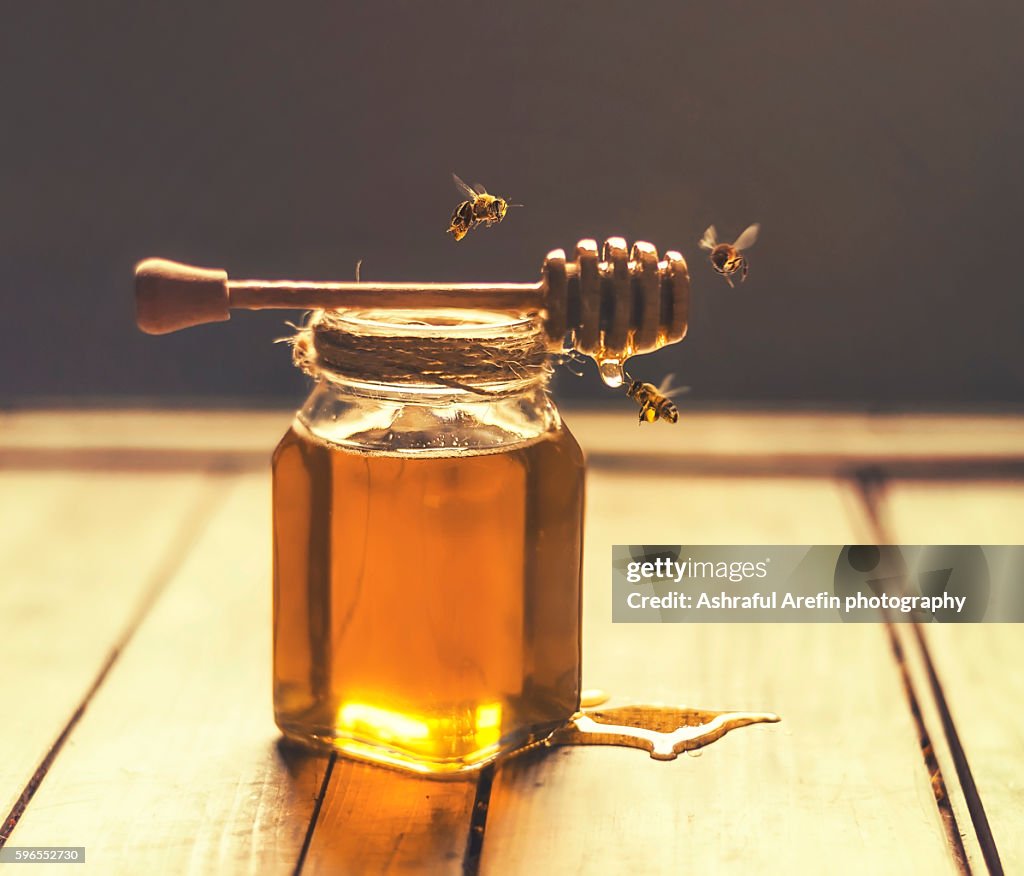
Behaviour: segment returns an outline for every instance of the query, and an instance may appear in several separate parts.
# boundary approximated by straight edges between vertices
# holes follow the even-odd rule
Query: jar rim
[[[331,311],[329,317],[332,325],[343,330],[356,331],[366,334],[404,335],[410,337],[431,337],[435,336],[475,338],[481,336],[490,337],[504,335],[525,334],[543,331],[543,323],[534,315],[518,315],[507,312],[477,309],[436,308],[422,309],[364,308]]]

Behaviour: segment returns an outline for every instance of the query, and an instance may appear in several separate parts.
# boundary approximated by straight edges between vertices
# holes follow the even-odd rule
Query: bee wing
[[[657,390],[658,394],[668,399],[689,392],[691,388],[688,386],[677,387],[673,389],[670,388],[675,376],[675,373],[669,373],[662,381]]]
[[[657,393],[663,395],[668,391],[675,377],[674,373],[670,373],[665,376],[657,388]]]
[[[702,249],[711,250],[717,245],[717,233],[715,227],[712,225],[708,227],[699,243],[699,245]]]
[[[670,399],[691,392],[691,386],[680,386],[682,387],[677,387],[669,391],[662,393],[666,399]]]
[[[459,177],[454,173],[452,173],[453,182],[460,193],[472,200],[477,197],[477,193]]]
[[[484,186],[478,182],[474,184],[473,188],[476,194],[484,195],[488,194]]]
[[[754,223],[745,230],[733,244],[734,248],[738,250],[743,250],[748,249],[755,243],[758,236],[760,227],[758,223]]]

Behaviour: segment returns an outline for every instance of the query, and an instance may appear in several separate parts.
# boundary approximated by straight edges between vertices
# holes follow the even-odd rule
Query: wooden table
[[[662,764],[635,750],[587,747],[526,754],[464,781],[434,782],[338,759],[310,756],[279,744],[270,706],[269,452],[288,424],[288,413],[29,412],[0,415],[0,816],[10,813],[0,833],[10,846],[86,846],[88,872],[104,873],[621,873],[984,873],[999,857],[1007,873],[1024,872],[1024,629],[1010,625],[611,625],[609,546],[614,543],[1024,543],[1024,419],[1008,417],[692,414],[679,425],[638,428],[625,410],[620,416],[582,414],[568,418],[589,456],[583,685],[606,689],[614,699],[779,712],[783,723],[739,729],[694,756]]]

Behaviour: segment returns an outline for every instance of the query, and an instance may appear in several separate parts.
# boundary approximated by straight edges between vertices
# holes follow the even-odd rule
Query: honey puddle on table
[[[545,742],[549,746],[584,745],[607,745],[639,748],[648,751],[653,759],[665,761],[674,760],[682,752],[693,752],[717,740],[734,729],[760,723],[774,723],[780,721],[778,714],[763,712],[712,711],[691,708],[637,705],[603,710],[591,709],[577,713],[566,726],[554,732]]]

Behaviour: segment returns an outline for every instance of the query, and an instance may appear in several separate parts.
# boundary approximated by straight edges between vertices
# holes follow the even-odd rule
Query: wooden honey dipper
[[[438,308],[453,307],[542,313],[552,351],[562,350],[567,331],[574,331],[575,349],[582,353],[618,361],[681,340],[687,332],[690,288],[687,265],[681,254],[670,250],[660,262],[656,248],[648,242],[636,242],[630,251],[623,237],[608,238],[599,257],[596,240],[582,240],[577,244],[575,261],[567,262],[564,250],[554,249],[545,258],[539,283],[469,284],[230,280],[225,270],[194,267],[156,258],[146,259],[135,266],[137,325],[148,334],[163,334],[206,323],[229,320],[231,309]]]

